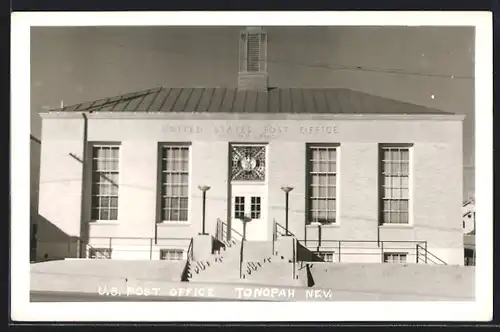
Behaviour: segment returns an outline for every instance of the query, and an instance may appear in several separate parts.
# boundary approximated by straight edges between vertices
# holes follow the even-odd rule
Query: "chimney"
[[[267,56],[267,33],[260,27],[247,27],[245,30],[241,31],[240,36],[239,68],[238,83],[238,88],[242,90],[247,90],[268,91]]]

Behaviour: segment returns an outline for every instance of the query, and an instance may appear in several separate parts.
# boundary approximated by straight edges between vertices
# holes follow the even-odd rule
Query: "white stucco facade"
[[[201,231],[202,197],[198,185],[211,186],[206,197],[206,233],[214,234],[218,220],[228,223],[234,230],[243,231],[234,219],[235,197],[249,197],[245,204],[245,212],[252,208],[249,204],[250,197],[260,197],[258,219],[246,229],[248,240],[273,241],[273,223],[285,224],[285,197],[281,187],[290,186],[294,188],[289,195],[289,229],[305,247],[316,248],[318,241],[318,225],[308,223],[307,149],[311,145],[335,146],[337,150],[336,215],[335,223],[321,225],[322,247],[336,247],[335,241],[367,241],[369,248],[358,248],[359,255],[338,256],[344,261],[380,262],[380,254],[373,254],[374,244],[384,242],[386,252],[414,252],[417,241],[425,242],[428,250],[449,264],[464,265],[462,214],[462,116],[455,115],[269,114],[186,114],[102,113],[87,113],[85,120],[81,113],[43,113],[39,200],[39,212],[52,226],[39,230],[39,252],[55,257],[74,255],[75,241],[85,233],[95,248],[121,248],[116,259],[158,259],[163,249],[187,249],[189,239]],[[403,145],[409,148],[409,175],[408,224],[380,224],[381,208],[380,145]],[[160,208],[160,148],[161,144],[184,144],[189,150],[187,221],[171,222],[162,220]],[[97,221],[91,219],[92,166],[90,152],[92,145],[108,143],[119,145],[118,198],[117,220]],[[265,146],[265,179],[257,184],[238,184],[231,180],[231,147],[236,144]],[[393,249],[390,241],[410,241]],[[130,238],[142,238],[132,244]]]

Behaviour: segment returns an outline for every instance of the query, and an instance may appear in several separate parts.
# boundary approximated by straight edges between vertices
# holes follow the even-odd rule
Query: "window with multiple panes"
[[[245,206],[245,197],[243,196],[235,196],[234,209],[234,218],[239,219],[240,219],[244,218]]]
[[[118,197],[119,155],[119,146],[115,145],[94,145],[92,148],[92,188],[91,211],[91,220],[118,220]]]
[[[92,248],[90,249],[89,250],[89,258],[94,259],[110,259],[112,250],[109,248]]]
[[[407,253],[384,253],[384,262],[387,263],[398,263],[403,264],[407,262]]]
[[[409,224],[409,161],[410,150],[409,147],[388,147],[386,146],[381,148],[382,192],[382,207],[381,224]]]
[[[317,254],[320,259],[326,262],[333,262],[334,260],[334,252],[320,252]]]
[[[251,199],[251,219],[260,219],[261,211],[261,197],[257,196],[252,196]]]
[[[160,259],[163,260],[182,260],[183,258],[184,250],[180,249],[164,249],[160,250]]]
[[[188,221],[188,199],[189,177],[189,146],[175,145],[161,146],[161,167],[162,171],[161,178],[161,217],[163,221]]]
[[[337,147],[333,146],[310,146],[308,149],[308,202],[308,223],[314,222],[318,222],[322,224],[331,224],[336,222],[336,204],[337,194],[336,190],[337,184]]]

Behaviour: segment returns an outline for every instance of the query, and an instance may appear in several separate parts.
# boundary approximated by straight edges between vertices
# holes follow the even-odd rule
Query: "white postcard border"
[[[492,116],[493,112],[492,75],[493,71],[492,12],[420,12],[25,12],[12,14],[11,83],[12,92],[11,111],[11,207],[11,305],[12,319],[18,321],[232,321],[423,321],[484,321],[492,319],[493,288],[492,283],[493,241],[493,177]],[[240,302],[236,303],[218,302],[65,303],[29,303],[30,273],[29,255],[30,145],[28,135],[30,128],[30,26],[91,26],[95,25],[109,26],[173,25],[248,25],[271,26],[321,25],[368,26],[475,26],[476,31],[475,106],[475,118],[476,216],[481,223],[477,231],[476,300],[468,302],[295,302],[290,303]]]

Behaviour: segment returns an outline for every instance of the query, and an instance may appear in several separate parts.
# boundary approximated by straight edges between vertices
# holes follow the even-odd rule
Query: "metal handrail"
[[[399,240],[386,240],[382,241],[372,240],[312,240],[308,239],[308,245],[305,245],[305,240],[296,240],[313,254],[316,253],[332,251],[340,262],[343,256],[356,255],[381,255],[381,262],[384,262],[384,254],[389,251],[405,250],[408,256],[416,256],[416,263],[423,261],[426,263],[429,262],[435,264],[447,264],[443,260],[438,257],[427,250],[427,241]],[[363,249],[363,252],[357,252],[357,249]],[[373,246],[367,246],[367,244],[373,244]],[[315,250],[311,248],[315,246]]]
[[[239,239],[236,239],[240,241],[243,239],[243,235],[234,229],[229,227],[227,223],[218,218],[217,223],[216,234],[222,238],[222,240],[227,240],[223,238],[228,235],[228,230],[232,231],[231,232],[231,238],[233,238],[233,234],[234,234],[238,235]]]
[[[215,235],[215,237],[219,242],[223,242],[224,238],[224,232],[222,222],[220,219],[217,219]]]
[[[190,274],[190,267],[193,260],[193,246],[194,242],[192,237],[191,239],[187,250],[186,263],[183,270],[182,275],[182,281],[189,281],[190,277],[189,272]]]
[[[239,266],[239,271],[240,279],[243,278],[243,266],[244,248],[244,242],[246,241],[241,241],[240,248]]]
[[[438,264],[438,263],[433,260],[435,259],[440,263],[444,265],[447,265],[447,263],[438,257],[427,250],[427,248],[420,246],[422,245],[417,244],[417,250],[421,249],[422,250],[423,250],[425,254],[425,258],[426,262],[429,261],[431,261],[431,263]],[[429,256],[431,257],[428,257]]]
[[[153,242],[157,243],[154,247],[160,247],[163,245],[156,242],[160,241],[181,241],[186,243],[193,238],[177,237],[162,237],[158,238],[148,237],[110,237],[97,236],[93,237],[74,237],[66,239],[57,239],[37,238],[37,249],[46,246],[61,244],[67,245],[67,250],[62,250],[61,254],[57,254],[57,259],[69,258],[74,257],[70,246],[75,245],[80,248],[85,248],[83,252],[83,256],[77,255],[78,258],[84,258],[89,257],[87,253],[89,249],[94,249],[96,250],[103,249],[111,251],[128,252],[140,252],[149,253],[149,259],[153,260]],[[116,245],[126,247],[117,249],[115,247]],[[52,259],[55,257],[48,257]],[[183,248],[185,244],[182,245]],[[111,257],[106,257],[110,259]]]
[[[240,279],[243,278],[243,268],[244,246],[244,242],[243,240],[244,238],[242,234],[232,228],[229,227],[228,224],[223,221],[219,218],[217,220],[216,233],[216,237],[219,241],[224,242],[225,242],[228,232],[229,229],[231,233],[231,239],[233,238],[233,234],[239,235],[240,239],[237,240],[240,241],[240,246],[239,269],[239,273]]]
[[[332,240],[320,239],[322,240],[307,239],[307,242],[333,242],[338,243],[336,242],[349,243],[357,242],[362,243],[375,243],[379,242],[392,243],[419,243],[424,244],[428,241],[412,240],[385,240],[381,241],[373,240]],[[306,240],[299,240],[301,239],[297,240],[300,242],[304,242]]]
[[[187,259],[188,261],[192,261],[194,257],[193,256],[194,242],[193,238],[191,238],[187,251]]]
[[[288,235],[296,237],[296,235],[289,230],[288,230],[283,226],[277,222],[275,220],[274,222],[276,229],[276,235],[278,235],[278,226],[281,230],[282,229],[286,231],[280,235],[284,236],[282,235]]]

